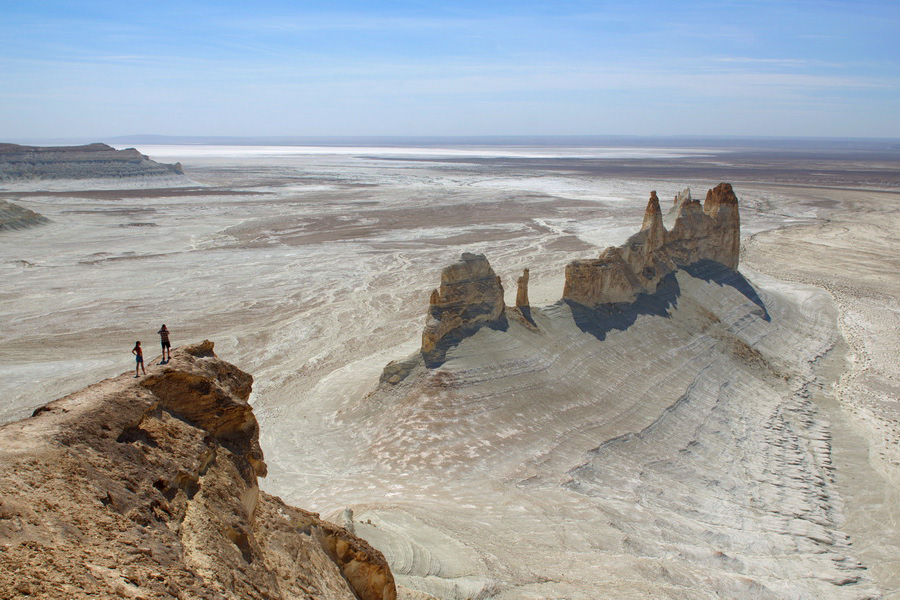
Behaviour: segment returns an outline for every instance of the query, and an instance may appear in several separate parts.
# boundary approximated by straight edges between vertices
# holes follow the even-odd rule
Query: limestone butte
[[[40,147],[11,144],[0,144],[0,182],[36,179],[111,179],[150,177],[179,177],[184,175],[181,163],[171,164],[157,163],[133,148],[119,150],[101,143],[79,146]]]
[[[597,259],[575,260],[567,266],[563,299],[589,307],[633,301],[639,293],[653,294],[661,278],[679,268],[704,260],[712,260],[735,270],[739,264],[740,226],[737,198],[730,184],[722,183],[709,191],[703,205],[692,199],[688,189],[677,196],[674,208],[674,223],[670,231],[665,229],[656,192],[652,192],[645,212],[642,229],[620,246],[606,248]]]
[[[640,294],[653,294],[662,278],[681,267],[709,259],[736,270],[739,262],[740,228],[738,201],[730,183],[721,183],[708,192],[704,204],[692,199],[689,188],[675,196],[675,205],[667,216],[674,224],[667,231],[656,191],[652,191],[645,211],[641,229],[620,246],[605,248],[598,258],[574,260],[566,266],[563,299],[592,309],[604,304],[631,303]],[[469,335],[485,324],[501,321],[505,314],[503,288],[485,256],[464,253],[460,261],[442,270],[440,289],[432,292],[427,320],[423,334],[421,352],[427,364],[442,361],[448,343]],[[402,380],[413,366],[411,362],[389,364],[381,380],[394,384]],[[516,307],[528,307],[528,269],[518,280]]]
[[[258,441],[258,424],[248,401],[253,377],[215,356],[211,341],[177,350],[170,364],[140,380],[126,375],[104,381],[38,409],[32,417],[0,428],[0,598],[82,599],[97,598],[285,599],[289,598],[395,600],[396,592],[392,574],[383,556],[349,531],[321,520],[317,514],[285,505],[280,499],[260,491],[256,477],[265,475],[266,467]]]
[[[422,353],[426,360],[438,360],[442,357],[439,342],[452,333],[458,335],[464,335],[470,330],[498,319],[505,314],[504,292],[499,278],[494,272],[485,256],[468,253],[464,253],[459,261],[442,270],[440,288],[432,291],[428,315],[422,338]]]

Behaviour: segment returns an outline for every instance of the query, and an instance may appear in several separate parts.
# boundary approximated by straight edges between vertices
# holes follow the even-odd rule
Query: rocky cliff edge
[[[104,381],[38,409],[32,417],[0,428],[0,598],[48,598],[334,599],[395,600],[396,592],[392,575],[382,554],[348,531],[260,491],[256,479],[267,471],[258,440],[258,424],[248,402],[253,377],[215,356],[211,341],[178,350],[169,365],[139,380],[128,374]]]

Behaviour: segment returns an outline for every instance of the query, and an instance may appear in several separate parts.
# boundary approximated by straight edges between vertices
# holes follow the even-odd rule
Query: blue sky
[[[900,1],[616,2],[587,1],[439,2],[427,0],[399,2],[208,1],[0,0],[0,138],[97,137],[133,134],[262,136],[387,135],[718,135],[900,137]]]

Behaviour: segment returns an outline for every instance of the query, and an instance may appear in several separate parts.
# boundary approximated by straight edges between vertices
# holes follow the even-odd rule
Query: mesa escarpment
[[[171,164],[157,163],[133,148],[118,150],[101,142],[82,146],[37,147],[12,144],[0,144],[0,183],[34,180],[60,180],[111,179],[122,180],[170,178],[185,179],[181,163]]]
[[[680,268],[709,260],[734,270],[739,265],[740,221],[737,197],[729,183],[721,183],[708,191],[704,204],[692,199],[689,188],[675,196],[675,204],[666,218],[672,223],[670,230],[666,228],[656,191],[651,192],[640,230],[618,247],[608,247],[595,259],[575,259],[566,268],[562,300],[592,309],[605,305],[633,303],[640,294],[653,295],[662,279]],[[427,320],[422,337],[421,354],[427,366],[439,364],[444,358],[447,348],[487,324],[503,328],[506,315],[503,286],[485,256],[464,253],[459,261],[443,269],[440,287],[432,292]],[[518,280],[516,311],[530,321],[528,290],[529,273],[527,268]],[[412,368],[410,362],[389,364],[381,380],[396,383]]]
[[[382,555],[348,531],[260,491],[256,479],[267,472],[258,440],[259,428],[248,401],[253,377],[216,357],[210,341],[180,349],[167,366],[138,381],[127,374],[104,381],[38,409],[32,417],[0,428],[0,597],[81,598],[250,598],[395,599],[393,576]]]

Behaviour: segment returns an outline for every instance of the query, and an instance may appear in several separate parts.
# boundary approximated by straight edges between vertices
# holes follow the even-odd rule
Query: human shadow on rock
[[[750,283],[741,273],[711,260],[703,260],[681,268],[693,277],[708,282],[714,282],[722,286],[729,286],[736,290],[762,310],[758,315],[769,323],[771,319],[764,302]]]

